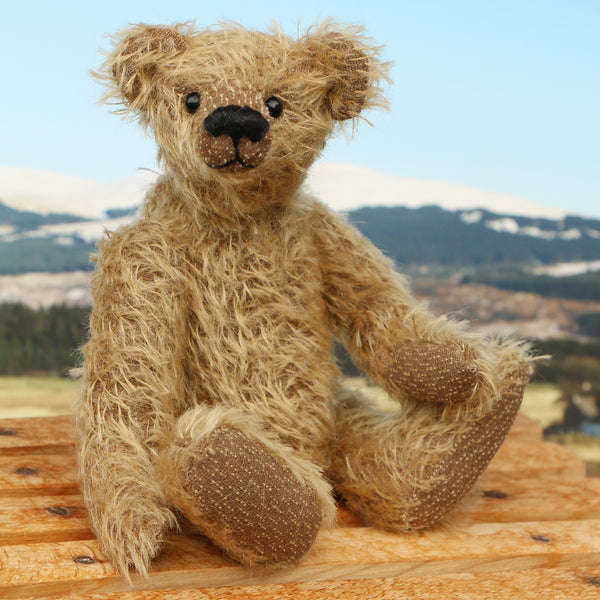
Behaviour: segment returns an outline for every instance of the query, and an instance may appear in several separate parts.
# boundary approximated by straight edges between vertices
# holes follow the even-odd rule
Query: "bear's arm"
[[[166,238],[159,235],[146,223],[114,234],[100,244],[96,273],[92,282],[94,306],[90,321],[90,338],[84,349],[83,392],[77,408],[77,426],[79,441],[80,480],[88,509],[102,549],[114,565],[126,573],[131,566],[142,572],[159,549],[167,529],[173,522],[155,474],[153,458],[158,449],[165,444],[178,404],[184,397],[180,341],[185,320],[172,252]]]
[[[460,402],[469,400],[477,390],[484,394],[491,394],[495,387],[494,367],[477,336],[467,332],[464,324],[454,322],[444,317],[435,317],[415,299],[405,278],[396,271],[391,261],[358,231],[317,203],[313,217],[313,231],[322,271],[323,296],[328,310],[331,327],[359,367],[388,392],[420,401],[445,402]]]

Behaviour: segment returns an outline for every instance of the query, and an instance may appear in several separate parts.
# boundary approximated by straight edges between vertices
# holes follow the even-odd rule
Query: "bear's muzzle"
[[[206,163],[210,168],[236,170],[256,167],[261,163],[270,147],[271,141],[268,121],[257,111],[248,106],[230,105],[215,108],[204,120],[201,147],[201,152]]]

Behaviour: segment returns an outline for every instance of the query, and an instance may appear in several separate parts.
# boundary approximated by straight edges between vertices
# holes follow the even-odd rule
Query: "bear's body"
[[[300,189],[305,174],[337,120],[350,119],[377,99],[376,83],[384,71],[374,52],[352,31],[339,32],[327,25],[296,42],[279,34],[258,34],[235,27],[194,33],[184,27],[135,26],[121,40],[107,62],[107,76],[119,96],[154,130],[166,171],[149,193],[140,220],[101,241],[92,288],[94,300],[90,339],[84,349],[84,392],[76,410],[82,490],[102,549],[119,569],[144,571],[182,515],[243,564],[296,562],[308,551],[320,526],[332,524],[335,512],[334,489],[369,523],[396,531],[428,526],[455,506],[497,450],[518,409],[529,374],[527,351],[513,342],[488,341],[467,332],[465,326],[431,316],[413,297],[407,284],[387,259],[354,229]],[[359,366],[401,403],[397,412],[388,414],[341,387],[339,371],[331,352],[334,339],[342,341]]]

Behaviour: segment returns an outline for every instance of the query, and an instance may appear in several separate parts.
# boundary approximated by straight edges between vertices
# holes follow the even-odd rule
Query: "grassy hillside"
[[[53,416],[65,414],[70,414],[78,392],[78,384],[70,379],[56,377],[42,376],[5,377],[0,376],[0,418],[14,418],[36,416]]]

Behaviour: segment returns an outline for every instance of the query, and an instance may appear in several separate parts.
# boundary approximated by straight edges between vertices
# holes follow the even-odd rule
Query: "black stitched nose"
[[[222,135],[227,135],[232,138],[234,146],[237,147],[241,138],[245,137],[249,138],[251,142],[255,143],[262,139],[269,129],[269,124],[265,118],[257,111],[247,106],[227,105],[229,106],[219,107],[206,117],[204,121],[204,128],[211,136],[218,137]]]

